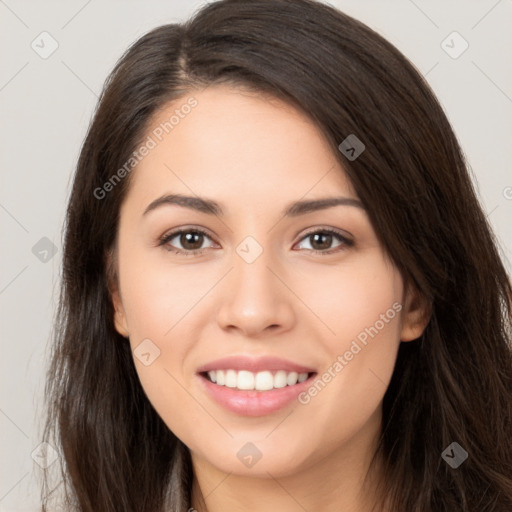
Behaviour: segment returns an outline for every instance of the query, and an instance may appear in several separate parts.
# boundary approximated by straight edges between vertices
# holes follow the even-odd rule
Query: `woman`
[[[348,510],[369,511],[506,511],[512,507],[512,363],[510,343],[511,287],[488,224],[475,195],[458,142],[442,110],[426,82],[395,47],[361,23],[324,4],[308,0],[225,0],[207,5],[186,23],[161,26],[145,35],[126,52],[107,81],[79,159],[67,213],[62,290],[55,347],[47,387],[49,406],[45,440],[60,446],[66,509],[88,511]]]

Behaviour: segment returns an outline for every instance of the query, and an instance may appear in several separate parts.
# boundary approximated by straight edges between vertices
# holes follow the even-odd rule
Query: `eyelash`
[[[330,228],[320,229],[307,233],[301,238],[299,242],[311,236],[319,233],[332,235],[338,238],[342,244],[336,248],[327,251],[323,251],[314,249],[305,249],[307,250],[323,256],[339,252],[347,248],[354,246],[354,242],[346,237],[336,230]],[[203,230],[199,228],[187,228],[185,229],[181,229],[162,236],[158,242],[158,246],[166,246],[168,242],[177,236],[186,233],[194,233],[203,235],[211,239],[211,237]],[[203,254],[206,249],[200,249],[184,251],[179,249],[164,247],[167,251],[188,257]]]

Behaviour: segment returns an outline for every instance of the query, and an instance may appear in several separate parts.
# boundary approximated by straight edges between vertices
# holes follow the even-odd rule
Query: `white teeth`
[[[274,385],[274,381],[272,373],[269,371],[264,371],[256,373],[255,385],[255,389],[260,391],[273,389]]]
[[[253,390],[255,386],[255,377],[253,373],[248,371],[239,371],[238,374],[237,384],[236,388],[243,390]]]
[[[233,370],[227,370],[225,373],[225,386],[233,388],[237,387],[237,373]]]
[[[287,384],[291,386],[297,383],[298,375],[298,373],[296,372],[289,372],[287,376]]]
[[[255,373],[248,371],[242,370],[238,372],[232,369],[227,370],[213,370],[208,372],[208,376],[211,381],[219,385],[224,385],[231,388],[236,388],[242,390],[252,390],[263,391],[290,386],[303,382],[308,378],[308,373],[287,372],[282,369],[274,373],[270,371],[263,371]]]
[[[274,387],[277,388],[282,388],[286,386],[287,384],[287,374],[285,371],[279,370],[274,376]]]

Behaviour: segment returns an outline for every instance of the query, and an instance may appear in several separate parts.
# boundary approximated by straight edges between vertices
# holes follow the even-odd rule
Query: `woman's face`
[[[133,181],[121,209],[116,256],[119,289],[114,294],[116,330],[129,338],[138,375],[147,396],[167,426],[189,447],[194,461],[225,472],[255,476],[285,476],[305,469],[332,455],[367,460],[380,431],[382,399],[391,378],[400,341],[418,338],[425,326],[416,299],[405,295],[400,273],[387,258],[364,209],[331,148],[310,120],[287,104],[237,89],[214,85],[195,95],[186,109],[188,96],[173,102],[158,113],[145,137],[149,149],[133,171]],[[341,197],[339,204],[326,207],[316,201]],[[173,195],[188,196],[179,204],[171,200]],[[215,201],[216,210],[202,201]]]

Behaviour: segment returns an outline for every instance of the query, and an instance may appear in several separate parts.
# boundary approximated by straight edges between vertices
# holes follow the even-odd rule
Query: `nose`
[[[234,267],[225,280],[220,294],[222,298],[217,314],[218,325],[224,330],[231,331],[237,331],[245,337],[260,337],[268,334],[274,336],[280,331],[285,331],[291,328],[295,320],[295,316],[292,302],[294,295],[287,286],[278,265],[273,264],[265,251],[252,263],[248,263],[235,254],[235,260]]]

